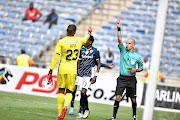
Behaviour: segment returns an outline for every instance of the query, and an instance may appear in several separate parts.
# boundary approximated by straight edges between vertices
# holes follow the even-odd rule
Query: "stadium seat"
[[[30,33],[26,32],[21,32],[21,37],[25,37],[26,38],[30,37]]]

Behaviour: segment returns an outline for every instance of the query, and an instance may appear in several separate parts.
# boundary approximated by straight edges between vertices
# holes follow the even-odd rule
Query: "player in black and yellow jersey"
[[[52,60],[50,70],[48,74],[48,81],[51,82],[52,82],[52,72],[54,68],[58,61],[59,56],[61,56],[61,58],[58,72],[57,79],[57,88],[59,88],[59,92],[57,101],[58,105],[58,111],[59,113],[58,118],[59,120],[63,120],[67,110],[68,105],[69,106],[72,99],[72,91],[74,90],[76,78],[77,70],[77,61],[79,57],[80,51],[81,46],[86,43],[86,42],[89,38],[92,31],[92,28],[90,27],[89,26],[88,33],[84,38],[78,37],[74,37],[74,36],[76,32],[76,26],[72,24],[73,25],[69,25],[67,29],[67,36],[64,38],[59,40],[56,47],[55,54]],[[64,99],[64,93],[66,89],[66,93],[65,102]]]

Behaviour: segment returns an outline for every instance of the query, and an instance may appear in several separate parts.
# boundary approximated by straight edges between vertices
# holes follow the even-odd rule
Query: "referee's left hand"
[[[132,68],[131,71],[131,73],[136,73],[136,69]]]

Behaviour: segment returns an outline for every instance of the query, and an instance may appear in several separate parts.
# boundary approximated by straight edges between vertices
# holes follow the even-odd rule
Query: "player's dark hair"
[[[21,49],[21,54],[25,54],[26,53],[24,49]]]
[[[94,38],[91,34],[88,40],[92,42],[93,43],[94,42]]]
[[[74,35],[74,34],[76,30],[76,26],[73,24],[72,24],[68,26],[67,31],[67,35],[70,36]]]

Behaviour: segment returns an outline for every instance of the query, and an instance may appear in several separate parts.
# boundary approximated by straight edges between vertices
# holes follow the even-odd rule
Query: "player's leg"
[[[84,104],[83,108],[82,106],[83,110],[84,114],[83,113],[83,118],[87,118],[89,116],[90,112],[88,104],[88,98],[86,93],[87,93],[88,88],[90,88],[91,84],[91,78],[89,77],[84,77],[85,79],[85,84],[84,82],[83,88],[81,92],[83,96]]]
[[[124,92],[126,84],[125,85],[126,81],[122,76],[121,78],[121,76],[117,78],[117,82],[116,91],[115,93],[116,97],[114,104],[113,113],[113,117],[108,120],[116,120],[116,116],[119,108],[119,104],[121,100],[123,92]]]
[[[75,88],[74,89],[73,94],[72,92],[73,97],[71,102],[71,106],[69,112],[70,115],[73,115],[74,111],[74,104],[75,96],[77,89],[77,87],[80,88],[78,87],[80,82],[80,77],[78,76],[76,76]]]
[[[64,77],[62,77],[66,79],[64,79],[65,81],[66,95],[64,103],[64,106],[62,110],[61,114],[59,118],[61,119],[59,120],[63,120],[65,116],[67,109],[71,102],[72,98],[72,91],[73,91],[75,86],[76,74],[64,74]]]
[[[61,114],[64,103],[64,99],[65,85],[65,79],[63,74],[58,74],[57,79],[57,88],[59,88],[58,98],[57,101],[58,106],[58,110],[59,116]]]

